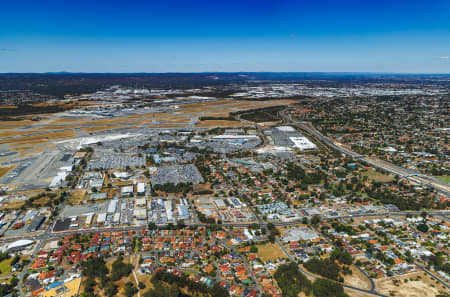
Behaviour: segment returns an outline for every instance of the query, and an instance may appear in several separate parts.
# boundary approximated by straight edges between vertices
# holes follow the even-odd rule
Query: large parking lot
[[[192,164],[185,165],[176,165],[164,166],[158,167],[157,173],[151,179],[152,185],[172,183],[174,184],[183,183],[200,183],[204,182],[203,178],[200,173],[196,166]]]

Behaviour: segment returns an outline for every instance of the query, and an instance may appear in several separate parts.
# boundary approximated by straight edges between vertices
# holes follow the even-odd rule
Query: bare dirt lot
[[[372,297],[375,295],[369,294],[368,294],[354,290],[350,289],[344,288],[344,292],[351,297]]]
[[[344,283],[358,288],[365,289],[369,289],[370,287],[370,282],[364,274],[360,272],[357,268],[352,266],[351,268],[352,272],[352,275],[348,275],[344,276]]]
[[[441,284],[437,284],[435,280],[431,278],[423,272],[417,272],[401,276],[386,278],[375,280],[377,292],[387,295],[392,295],[400,297],[432,297],[436,296],[439,292],[444,290],[444,288]]]

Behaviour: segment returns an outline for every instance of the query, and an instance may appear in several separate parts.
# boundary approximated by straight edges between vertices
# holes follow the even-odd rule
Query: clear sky
[[[60,71],[83,72],[202,72],[273,71],[374,72],[441,73],[450,73],[450,0],[445,0],[347,0],[322,1],[318,0],[273,0],[238,1],[232,0],[210,1],[170,0],[153,1],[37,0],[2,0],[0,7],[0,72],[43,72]]]

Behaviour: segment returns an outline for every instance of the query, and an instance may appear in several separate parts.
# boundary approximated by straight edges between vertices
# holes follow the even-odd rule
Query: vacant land
[[[433,297],[437,295],[437,294],[445,288],[440,284],[436,284],[436,281],[432,280],[429,276],[422,272],[417,272],[402,276],[386,278],[375,280],[377,291],[382,294],[389,295],[395,294],[393,295],[400,297]]]
[[[11,166],[1,167],[0,168],[0,177],[4,176],[5,175],[12,169],[16,166],[12,165]]]
[[[380,182],[384,183],[393,181],[394,179],[395,178],[391,175],[384,174],[376,171],[377,170],[372,169],[368,169],[368,170],[361,173],[361,175],[366,176],[370,179],[376,182]]]
[[[258,251],[257,253],[259,258],[263,260],[263,261],[274,260],[281,258],[285,258],[286,256],[279,246],[275,243],[265,243],[267,244],[256,245],[257,249],[258,247]]]
[[[344,292],[351,297],[372,297],[375,295],[369,294],[368,294],[358,291],[346,288],[344,288]]]
[[[79,204],[83,202],[85,198],[86,194],[86,190],[76,190],[72,192],[68,199],[68,202],[72,204]]]
[[[369,289],[370,287],[370,282],[365,275],[361,272],[355,267],[351,266],[352,274],[353,275],[346,275],[344,276],[344,280],[345,284],[348,284],[355,287],[363,289]]]

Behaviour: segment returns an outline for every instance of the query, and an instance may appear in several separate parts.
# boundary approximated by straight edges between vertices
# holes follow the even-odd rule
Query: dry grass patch
[[[173,114],[169,112],[164,112],[166,113],[147,113],[143,114],[133,115],[128,118],[133,119],[151,118],[155,118],[171,116]]]
[[[176,124],[166,123],[162,123],[159,125],[148,125],[145,127],[150,128],[170,128],[183,127],[186,125],[182,124]]]
[[[113,187],[120,186],[132,185],[133,183],[134,182],[127,180],[129,181],[125,180],[117,180],[110,182]]]
[[[0,126],[0,130],[4,130],[17,129],[22,127],[20,126],[16,126],[6,125],[8,126],[4,125],[6,126]],[[4,123],[3,121],[0,121],[0,125]]]
[[[91,120],[84,123],[84,124],[89,125],[104,125],[120,123],[125,122],[131,121],[132,120],[128,117],[119,117],[117,118],[105,120]]]
[[[239,121],[221,120],[206,120],[204,121],[200,121],[197,127],[204,127],[208,128],[221,127],[241,127],[246,126],[248,125]]]
[[[183,119],[177,119],[165,121],[168,123],[189,123],[190,121],[190,120],[186,118],[181,118]]]
[[[346,288],[344,288],[344,292],[350,297],[372,297],[375,295],[369,294],[368,294],[358,291]]]
[[[45,206],[50,200],[50,198],[46,196],[45,196],[43,197],[42,197],[33,201],[33,204],[36,205],[37,205],[41,207]]]
[[[177,113],[183,114],[197,112],[205,112],[212,113],[217,112],[217,116],[228,116],[230,112],[246,110],[272,106],[285,105],[295,102],[291,100],[279,100],[257,101],[235,100],[223,100],[219,101],[207,102],[200,103],[184,104],[181,108]]]
[[[54,124],[52,125],[59,124],[75,124],[73,123],[79,124],[83,124],[90,120],[87,118],[65,118],[61,119],[61,118],[59,119],[50,121],[49,124]]]
[[[286,256],[280,247],[275,243],[264,243],[266,244],[255,245],[258,249],[257,255],[262,261],[275,260],[281,258],[286,258]]]
[[[142,297],[142,293],[145,292],[150,289],[154,289],[153,284],[151,281],[152,275],[146,274],[139,274],[137,273],[136,275],[139,282],[141,282],[146,286],[145,289],[141,290],[141,295]]]
[[[103,102],[101,101],[87,101],[77,100],[76,103],[79,106],[95,106],[99,104],[102,104],[103,106]]]
[[[48,103],[44,102],[42,103],[35,103],[31,104],[31,106],[38,107],[46,107],[55,106],[59,106],[63,108],[70,108],[74,106],[75,105],[71,102],[66,102]]]
[[[56,146],[53,144],[35,145],[27,145],[23,146],[21,143],[17,143],[12,145],[13,146],[9,148],[9,150],[14,151],[20,154],[20,158],[23,158],[35,155],[45,150],[53,149]]]
[[[108,130],[122,128],[127,126],[124,125],[107,125],[103,126],[98,126],[82,128],[80,129],[87,132],[98,131],[103,131]]]
[[[77,136],[75,132],[71,130],[67,130],[63,131],[58,131],[46,133],[39,134],[37,135],[25,136],[7,139],[4,139],[0,140],[0,144],[3,143],[13,143],[30,144],[45,143],[50,141],[51,140],[73,137]]]
[[[211,188],[211,184],[208,182],[201,184],[194,184],[193,187],[193,192],[209,191],[215,191]]]
[[[3,177],[5,175],[16,166],[14,165],[10,165],[12,166],[0,167],[0,177]]]
[[[80,189],[72,192],[68,199],[68,202],[72,204],[81,204],[85,199],[86,194],[86,190],[82,189]]]
[[[432,297],[436,296],[439,292],[445,290],[442,284],[437,284],[435,280],[431,279],[429,276],[422,272],[417,272],[401,276],[385,278],[375,280],[376,288],[379,293],[387,295],[391,295],[391,293],[398,297]]]
[[[17,152],[19,154],[23,154],[28,153],[35,147],[33,146],[17,146],[9,148],[9,150]]]
[[[136,120],[138,121],[133,121],[132,124],[144,124],[151,123],[154,121],[152,120]]]
[[[25,200],[18,200],[14,201],[8,201],[4,202],[3,206],[2,207],[3,210],[15,210],[19,209],[25,204]]]
[[[50,130],[67,129],[72,129],[81,128],[84,126],[77,125],[79,126],[69,125],[48,125],[46,126],[34,127],[34,129],[45,130]]]
[[[17,121],[0,121],[1,125],[21,126],[23,126],[32,125],[37,123],[40,121],[24,120],[19,120]]]
[[[381,173],[373,169],[367,169],[367,171],[360,172],[362,176],[366,176],[369,177],[367,178],[376,182],[380,182],[384,183],[393,181],[394,180],[394,176],[386,174]]]
[[[22,130],[18,131],[1,131],[0,133],[0,137],[7,137],[21,135],[25,135],[42,132],[43,131],[35,130]]]
[[[344,278],[344,283],[358,288],[365,289],[369,289],[370,287],[370,282],[364,274],[355,267],[352,264],[351,268],[352,272],[352,275],[345,275]]]

